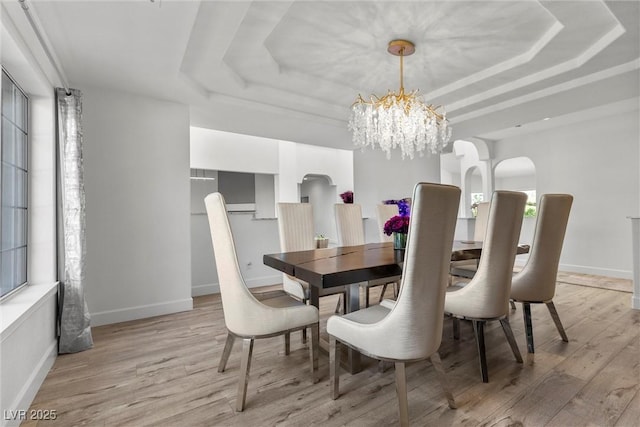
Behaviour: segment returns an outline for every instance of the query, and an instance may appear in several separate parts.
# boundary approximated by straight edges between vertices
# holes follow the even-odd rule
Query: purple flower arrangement
[[[385,222],[383,230],[385,234],[389,236],[395,233],[408,233],[409,224],[410,220],[410,207],[408,203],[404,200],[399,200],[394,203],[386,203],[390,201],[385,201],[385,204],[397,204],[398,206],[399,215],[394,216]]]
[[[352,191],[347,191],[345,192],[340,194],[340,196],[345,204],[352,204],[354,199],[353,196],[354,195]]]

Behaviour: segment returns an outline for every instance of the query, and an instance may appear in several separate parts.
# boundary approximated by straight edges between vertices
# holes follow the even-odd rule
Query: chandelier
[[[352,106],[348,127],[353,133],[353,141],[356,146],[364,148],[368,146],[375,148],[376,144],[387,154],[388,159],[391,155],[391,150],[400,147],[403,159],[407,156],[412,159],[417,151],[421,157],[426,149],[430,153],[439,154],[451,139],[451,128],[448,124],[444,110],[439,114],[440,106],[426,105],[416,89],[406,94],[403,85],[403,58],[416,52],[414,44],[405,40],[392,40],[388,46],[388,52],[400,57],[400,88],[398,94],[389,90],[387,94],[381,97],[374,95],[368,100],[363,99],[359,94]]]

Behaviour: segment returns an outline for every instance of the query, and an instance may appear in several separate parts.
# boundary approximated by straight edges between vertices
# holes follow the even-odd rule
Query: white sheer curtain
[[[82,93],[78,90],[70,89],[68,94],[65,89],[59,88],[56,92],[58,120],[58,204],[59,208],[58,221],[59,228],[58,241],[58,262],[60,286],[59,299],[59,353],[72,353],[82,351],[92,347],[93,343],[90,326],[90,317],[84,297],[86,243],[85,245],[85,200],[82,151],[83,139],[81,122],[82,108]]]

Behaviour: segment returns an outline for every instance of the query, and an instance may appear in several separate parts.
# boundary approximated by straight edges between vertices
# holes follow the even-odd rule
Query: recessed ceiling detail
[[[476,136],[539,120],[549,114],[559,116],[583,108],[595,107],[602,99],[587,100],[595,88],[607,92],[610,103],[638,96],[639,72],[640,2],[566,1],[317,1],[309,0],[269,1],[185,1],[163,2],[162,7],[149,7],[149,3],[82,0],[65,2],[33,2],[32,7],[72,84],[110,87],[189,104],[199,125],[278,138],[279,129],[287,130],[281,135],[301,141],[352,148],[346,124],[354,94],[384,93],[397,87],[397,61],[385,52],[389,39],[412,39],[418,50],[405,65],[404,80],[406,89],[420,88],[429,103],[447,105],[447,116],[454,125],[454,138]],[[5,2],[1,6],[12,16],[20,14],[19,5]],[[315,130],[326,129],[328,138],[308,131],[311,122]],[[552,113],[540,111],[546,100]]]

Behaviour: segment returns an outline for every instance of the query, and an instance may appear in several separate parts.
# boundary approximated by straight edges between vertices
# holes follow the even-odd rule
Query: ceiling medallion
[[[426,149],[428,153],[440,154],[451,138],[451,130],[443,107],[441,114],[437,111],[442,107],[425,104],[417,89],[405,94],[403,83],[403,57],[415,53],[415,47],[412,42],[404,40],[392,40],[388,46],[388,52],[400,57],[400,88],[398,94],[389,90],[387,94],[381,97],[372,94],[370,100],[365,100],[359,95],[351,107],[351,114],[348,125],[349,129],[353,132],[353,141],[355,145],[363,148],[370,145],[373,149],[377,145],[390,157],[392,149],[400,147],[403,158],[408,157],[413,159],[416,151],[421,157]]]

